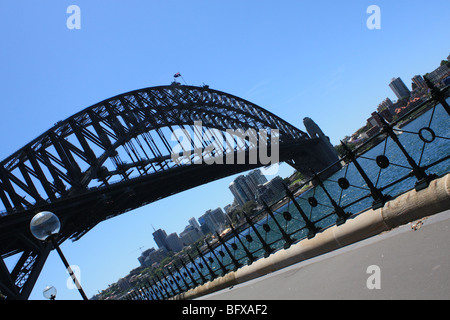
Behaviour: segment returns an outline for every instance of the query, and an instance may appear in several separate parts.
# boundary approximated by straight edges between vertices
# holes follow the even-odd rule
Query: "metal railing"
[[[353,150],[342,141],[342,151],[339,162],[343,164],[343,168],[326,180],[321,177],[328,168],[319,173],[311,172],[312,178],[291,190],[285,186],[283,197],[270,205],[263,202],[264,209],[253,215],[243,212],[242,223],[237,226],[230,224],[230,232],[224,236],[216,235],[216,240],[213,244],[206,241],[206,247],[202,250],[196,247],[197,255],[185,254],[183,258],[179,257],[148,278],[140,289],[129,292],[122,298],[136,300],[150,300],[168,299],[251,263],[280,249],[285,249],[305,238],[313,238],[316,234],[333,225],[341,225],[349,218],[369,208],[378,208],[394,197],[413,188],[420,190],[428,187],[430,181],[448,172],[450,155],[450,108],[445,99],[450,88],[439,90],[428,83],[431,93],[431,98],[423,102],[390,124],[378,114],[382,129],[367,141]],[[430,116],[426,124],[414,124],[413,120],[426,115]],[[435,125],[439,121],[444,121],[444,125]],[[409,135],[409,140],[403,139],[403,135]],[[311,184],[316,187],[308,188]],[[410,122],[413,128],[409,128]],[[408,128],[404,128],[406,122]]]

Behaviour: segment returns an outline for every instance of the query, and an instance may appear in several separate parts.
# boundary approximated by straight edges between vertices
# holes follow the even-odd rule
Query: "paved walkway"
[[[426,218],[413,229],[414,222],[385,233],[318,257],[291,266],[265,276],[199,298],[199,300],[220,299],[224,300],[305,299],[450,299],[450,209],[442,213]]]

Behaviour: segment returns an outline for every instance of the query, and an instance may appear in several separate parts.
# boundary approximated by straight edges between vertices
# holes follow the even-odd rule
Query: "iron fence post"
[[[180,270],[176,264],[174,262],[173,265],[175,269],[175,270],[181,278],[185,286],[186,286],[186,290],[189,290],[190,288],[190,286],[184,278]],[[192,278],[188,270],[185,268],[186,271],[188,276],[192,279]],[[180,261],[182,264],[183,266],[182,260],[181,258]]]
[[[283,229],[275,218],[275,217],[272,211],[265,201],[262,201],[266,211],[267,211],[270,216],[277,226],[282,235],[283,238],[285,242],[284,249],[286,249],[290,247],[294,242],[291,238]]]
[[[142,288],[144,294],[146,298],[146,300],[150,300],[148,289],[146,285],[144,284]]]
[[[244,215],[247,222],[255,233],[262,245],[265,252],[264,257],[267,257],[275,250],[269,246],[264,240],[260,234],[257,230],[252,221],[248,216],[245,211],[242,211]]]
[[[155,298],[155,292],[150,284],[150,281],[149,283],[147,279],[147,284],[144,286],[147,288],[147,292],[149,293],[151,299],[154,300],[158,300],[156,299]]]
[[[314,237],[319,230],[311,220],[307,217],[305,213],[295,199],[295,198],[293,194],[285,184],[283,184],[286,194],[291,200],[304,221],[306,226],[309,231],[308,230],[307,238],[310,239]]]
[[[256,259],[252,254],[245,246],[240,238],[239,234],[237,232],[234,228],[232,224],[230,222],[230,227],[234,235],[237,239],[241,245],[246,255],[249,260],[248,265],[251,265]]]
[[[185,264],[181,258],[180,261],[180,262],[182,266],[186,270],[188,275],[190,278],[192,282],[192,288],[195,288],[198,284],[193,275],[193,272],[190,271]],[[189,288],[191,288],[191,286],[189,285],[186,286]],[[179,272],[180,274],[180,271]]]
[[[162,291],[158,286],[155,280],[153,279],[152,278],[153,285],[156,289],[153,290],[155,291],[158,298],[158,300],[164,300],[165,298],[165,297]],[[156,273],[155,276],[156,278]]]
[[[394,141],[401,151],[406,158],[409,164],[412,168],[412,172],[418,181],[416,182],[415,187],[415,191],[419,191],[428,187],[429,183],[434,177],[426,174],[425,170],[417,164],[414,160],[409,154],[399,140],[392,128],[393,126],[386,121],[377,111],[376,113],[382,123],[382,131],[388,134],[390,138]]]
[[[167,287],[170,289],[169,297],[173,297],[176,294],[174,288],[173,289],[169,281],[167,276],[163,271],[163,269],[161,269],[161,271],[163,278],[166,282]]]
[[[206,239],[205,238],[205,242],[208,248],[213,255],[217,261],[223,273],[222,275],[225,275],[227,272],[226,268],[224,266],[218,258],[217,255],[216,255],[214,250],[210,245]]]
[[[150,287],[150,292],[152,296],[152,300],[159,300],[159,297],[158,297],[156,292],[153,286],[150,282],[149,280],[146,280],[147,283]],[[154,299],[155,298],[157,299]]]
[[[192,257],[191,257],[189,253],[187,253],[189,259],[195,268],[198,273],[203,284],[207,282],[206,278],[204,276],[200,270],[198,268]],[[185,267],[186,269],[186,266]]]
[[[346,222],[347,218],[351,215],[350,214],[345,212],[334,200],[326,189],[320,177],[314,170],[310,169],[313,175],[313,179],[317,179],[316,180],[319,184],[319,185],[326,195],[335,210],[335,212],[338,216],[336,223],[338,226]]]
[[[200,251],[198,247],[196,247],[198,253],[202,261],[203,261],[211,276],[211,280],[215,279],[216,278],[216,274],[214,272],[209,266],[204,258],[203,254]]]
[[[163,283],[157,274],[155,272],[155,276],[158,281],[158,282],[162,288],[161,290],[160,288],[161,293],[163,294],[164,298],[167,298],[167,300],[170,296],[168,292]]]
[[[236,270],[242,266],[243,265],[239,263],[232,254],[226,245],[225,241],[222,238],[217,231],[216,234],[220,243],[222,244],[230,258],[231,258],[232,262],[234,265],[234,270]]]
[[[151,300],[156,300],[155,298],[155,294],[153,289],[150,285],[149,287],[149,283],[148,280],[146,285],[145,285],[147,289],[147,291],[149,295]]]
[[[448,103],[446,102],[444,94],[431,82],[428,78],[424,76],[424,79],[431,92],[431,94],[433,99],[438,101],[441,104],[448,114],[450,117],[450,107]]]
[[[169,274],[172,278],[173,282],[174,281],[177,288],[179,292],[179,293],[183,292],[183,291],[179,284],[177,280],[172,273],[170,269],[170,268],[171,267],[167,268],[167,270]]]
[[[145,286],[140,288],[141,292],[141,293],[145,301],[146,300],[150,300],[148,296],[148,294],[145,288]]]
[[[341,142],[345,152],[344,157],[348,157],[355,166],[357,170],[362,177],[366,183],[370,190],[371,195],[374,200],[372,204],[372,209],[377,209],[383,207],[386,202],[390,197],[385,195],[377,188],[373,184],[357,160],[354,152],[342,141]]]

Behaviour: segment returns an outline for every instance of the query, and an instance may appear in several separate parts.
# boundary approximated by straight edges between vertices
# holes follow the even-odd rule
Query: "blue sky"
[[[450,2],[446,0],[345,1],[259,0],[208,1],[204,0],[178,1],[111,1],[49,0],[45,1],[1,0],[0,5],[0,160],[5,158],[61,120],[104,99],[139,88],[170,84],[173,73],[180,72],[189,85],[208,84],[212,88],[239,96],[267,109],[303,130],[302,118],[309,117],[316,121],[334,144],[361,127],[380,102],[389,96],[394,101],[395,96],[388,86],[392,77],[401,77],[409,87],[412,76],[434,70],[450,53],[450,18]],[[81,267],[81,283],[89,297],[116,281],[138,265],[139,248],[155,246],[152,236],[152,225],[170,232],[181,232],[191,216],[198,217],[210,208],[223,207],[233,200],[227,185],[234,179],[231,177],[187,191],[101,223],[76,243],[66,242],[61,247],[69,262]],[[30,299],[42,299],[42,290],[48,283],[57,287],[59,299],[80,299],[78,292],[67,288],[66,281],[68,276],[56,253],[52,252],[36,284]],[[74,4],[81,8],[81,30],[70,30],[66,27],[67,7]],[[366,27],[367,7],[374,4],[381,8],[381,30],[370,30]],[[293,171],[284,165],[279,174],[284,177]]]

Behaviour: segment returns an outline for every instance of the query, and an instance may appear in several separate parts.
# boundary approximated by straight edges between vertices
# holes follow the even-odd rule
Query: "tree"
[[[242,217],[242,209],[239,207],[238,207],[234,209],[229,213],[229,216],[232,222],[234,223],[238,222],[239,218],[237,217]]]
[[[253,200],[249,200],[251,201],[246,202],[243,207],[243,211],[244,211],[249,214],[253,213],[253,212],[255,209],[257,205],[255,201]]]

